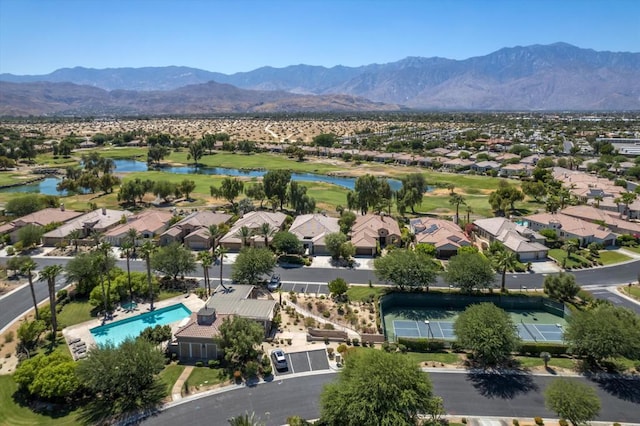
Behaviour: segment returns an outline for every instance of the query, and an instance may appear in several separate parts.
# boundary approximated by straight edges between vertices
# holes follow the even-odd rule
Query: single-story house
[[[167,229],[167,226],[173,216],[171,212],[160,210],[147,210],[127,218],[127,223],[116,226],[105,233],[105,239],[114,246],[119,247],[127,236],[130,229],[134,229],[141,238],[135,242],[139,245],[142,244],[142,240],[147,239],[151,239],[158,235]]]
[[[208,234],[208,228],[213,225],[220,225],[226,223],[231,219],[231,215],[224,213],[220,213],[206,210],[192,213],[178,222],[161,234],[159,242],[161,246],[167,245],[174,242],[184,243],[186,247],[192,250],[202,250],[211,247],[211,239]]]
[[[250,285],[233,285],[225,289],[220,285],[214,293],[197,313],[192,314],[188,322],[174,333],[175,341],[172,346],[182,360],[204,360],[220,358],[224,353],[219,341],[220,332],[219,327],[227,317],[238,316],[254,320],[264,328],[265,336],[270,332],[273,319],[276,313],[277,303],[272,297],[270,293]]]
[[[477,173],[486,173],[491,170],[499,171],[501,167],[500,163],[490,160],[485,161],[480,161],[470,166],[470,170],[471,170]]]
[[[528,226],[535,231],[539,231],[543,229],[550,229],[555,231],[559,238],[564,239],[570,239],[575,238],[579,240],[581,246],[586,246],[592,242],[596,242],[605,246],[614,246],[616,241],[616,235],[605,226],[600,225],[560,213],[540,213],[524,217],[528,222]]]
[[[321,214],[298,215],[290,227],[289,232],[297,236],[303,245],[306,252],[310,255],[329,255],[325,243],[325,235],[333,233],[340,232],[340,226],[337,218],[331,217]]]
[[[11,242],[12,243],[18,242],[18,232],[23,227],[29,225],[40,227],[56,223],[64,223],[82,215],[83,213],[69,210],[65,210],[64,205],[61,205],[60,208],[46,208],[42,210],[20,217],[0,226],[0,235],[9,234]]]
[[[440,219],[424,217],[410,220],[410,230],[415,235],[416,243],[423,243],[432,244],[436,249],[436,253],[438,257],[447,258],[457,254],[457,250],[462,247],[471,245],[471,242],[459,226],[452,222]]]
[[[114,210],[101,208],[74,218],[56,229],[44,234],[42,238],[43,245],[48,246],[54,246],[67,239],[69,234],[75,230],[81,230],[81,238],[87,238],[96,232],[104,234],[113,227],[126,222],[128,217],[133,216],[132,212],[124,210]]]
[[[401,238],[401,232],[398,224],[396,220],[388,216],[382,215],[367,214],[367,215],[357,217],[351,231],[351,243],[356,247],[356,255],[376,256],[378,248],[382,249],[388,245],[399,243]]]
[[[569,216],[585,220],[594,223],[598,223],[606,225],[611,231],[620,234],[636,234],[640,235],[640,223],[628,221],[620,218],[619,215],[614,212],[604,210],[590,206],[582,205],[575,206],[570,206],[558,212]]]
[[[220,239],[220,245],[230,251],[238,252],[242,248],[243,240],[237,235],[243,226],[252,231],[252,236],[248,239],[248,244],[253,247],[264,247],[264,237],[256,233],[264,223],[268,223],[273,230],[280,231],[283,229],[286,218],[285,214],[280,212],[252,211],[246,214],[234,224],[229,232]],[[268,240],[269,244],[272,239],[272,235]]]
[[[495,241],[500,241],[508,249],[515,253],[521,262],[546,259],[549,249],[542,243],[546,240],[542,235],[522,225],[517,224],[504,217],[494,217],[496,218],[480,219],[474,221],[474,232],[476,236],[482,243],[483,248],[485,248]]]

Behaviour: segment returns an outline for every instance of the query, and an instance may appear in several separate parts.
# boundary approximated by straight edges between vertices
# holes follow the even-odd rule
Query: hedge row
[[[552,355],[562,355],[567,353],[568,349],[567,345],[556,343],[523,343],[520,348],[519,352],[524,355],[525,354],[529,354],[534,356],[538,356],[542,352],[547,352]]]
[[[400,337],[398,339],[398,343],[404,345],[409,351],[416,352],[428,352],[441,351],[445,349],[450,343],[443,340],[433,339],[408,338]]]

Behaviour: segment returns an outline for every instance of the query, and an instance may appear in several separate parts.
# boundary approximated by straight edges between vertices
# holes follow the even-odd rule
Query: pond
[[[263,177],[267,172],[266,170],[244,170],[231,168],[213,167],[173,166],[165,166],[157,170],[177,174],[197,174],[230,176],[247,177]],[[52,177],[48,177],[43,180],[32,184],[0,189],[0,192],[18,192],[25,193],[30,192],[48,195],[58,195],[63,196],[67,193],[57,191],[56,187],[60,178]],[[348,189],[354,189],[356,178],[332,176],[309,173],[292,173],[292,180],[296,181],[319,182],[333,184]],[[135,160],[121,160],[114,160],[117,173],[126,173],[148,171],[147,163]],[[387,179],[392,190],[397,191],[402,187],[402,181],[395,179]],[[429,186],[428,191],[433,190]]]

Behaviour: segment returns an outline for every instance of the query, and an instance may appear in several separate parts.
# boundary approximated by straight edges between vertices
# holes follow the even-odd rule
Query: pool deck
[[[118,308],[113,314],[112,318],[103,323],[103,317],[68,327],[62,330],[63,335],[74,358],[79,358],[74,350],[74,345],[84,342],[89,349],[97,345],[90,331],[92,328],[113,323],[121,320],[139,315],[148,312],[150,306],[147,302],[143,304],[139,303],[135,309],[131,311]],[[154,303],[154,310],[181,303],[185,306],[192,312],[196,312],[205,305],[205,301],[200,299],[193,293],[188,296],[184,295]],[[183,318],[183,320],[170,324],[173,333],[184,323],[188,320]]]

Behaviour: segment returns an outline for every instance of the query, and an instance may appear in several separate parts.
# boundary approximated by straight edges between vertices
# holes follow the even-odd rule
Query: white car
[[[271,358],[273,362],[276,369],[287,369],[288,367],[287,359],[286,358],[285,353],[282,349],[276,348],[278,349],[274,349],[271,353]]]

